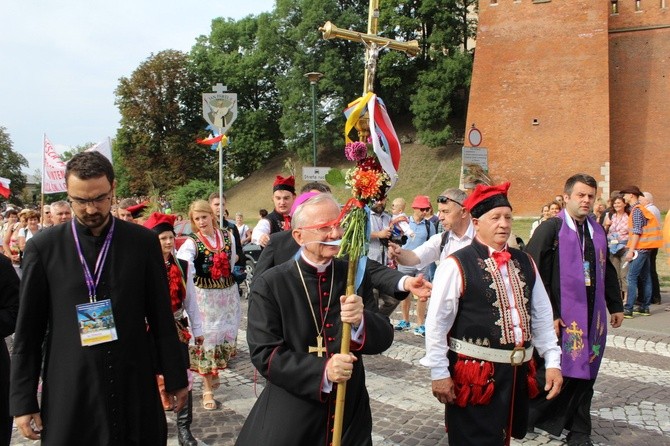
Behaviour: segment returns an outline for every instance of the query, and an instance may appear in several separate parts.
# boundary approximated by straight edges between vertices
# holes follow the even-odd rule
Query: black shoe
[[[570,432],[566,438],[568,446],[595,446],[589,435],[582,433],[574,433]]]
[[[625,319],[629,319],[633,318],[633,312],[629,310],[624,310],[624,317]]]

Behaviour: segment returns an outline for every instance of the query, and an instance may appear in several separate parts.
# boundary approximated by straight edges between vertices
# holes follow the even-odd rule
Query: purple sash
[[[582,246],[573,220],[563,210],[556,216],[563,220],[558,236],[559,250],[560,285],[561,301],[561,317],[566,326],[561,329],[561,347],[562,351],[561,366],[563,376],[584,379],[595,379],[604,353],[608,322],[604,290],[604,278],[606,266],[607,244],[605,232],[593,218],[587,216],[587,221],[594,245],[596,258],[595,297],[594,309],[590,333],[588,322],[588,307],[582,255]]]

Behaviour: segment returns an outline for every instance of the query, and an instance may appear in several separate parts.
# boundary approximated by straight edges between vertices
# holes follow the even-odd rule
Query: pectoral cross
[[[326,348],[323,345],[323,338],[320,334],[316,337],[317,347],[311,346],[308,347],[308,353],[317,353],[318,358],[319,357],[323,357],[325,352],[326,352]]]

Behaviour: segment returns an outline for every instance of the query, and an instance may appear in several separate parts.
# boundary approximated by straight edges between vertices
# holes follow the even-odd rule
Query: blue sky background
[[[120,77],[127,76],[153,53],[168,49],[189,51],[199,35],[209,35],[212,18],[220,17],[238,18],[273,10],[274,0],[160,0],[89,0],[1,0],[0,6],[0,126],[5,127],[13,143],[14,150],[24,155],[31,165],[23,171],[32,174],[42,166],[42,140],[44,132],[58,150],[115,136],[120,117],[114,102],[114,92]]]

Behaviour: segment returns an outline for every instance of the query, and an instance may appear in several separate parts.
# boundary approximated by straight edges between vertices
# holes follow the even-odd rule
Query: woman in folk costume
[[[175,259],[174,244],[175,237],[174,226],[175,216],[153,212],[143,225],[157,233],[161,246],[167,272],[170,294],[172,311],[174,315],[176,327],[183,351],[184,365],[189,367],[189,357],[188,346],[191,335],[188,330],[189,324],[194,337],[195,345],[199,346],[203,344],[202,325],[201,319],[195,296],[195,289],[188,270],[188,262]],[[197,441],[189,430],[192,420],[192,395],[191,388],[192,378],[189,372],[189,391],[187,405],[177,413],[178,441],[180,446],[197,446]],[[173,410],[172,403],[167,397],[163,377],[159,374],[158,383],[164,410]],[[184,313],[184,310],[188,315],[188,319]]]
[[[230,230],[221,230],[216,228],[214,215],[208,201],[199,200],[192,203],[189,210],[189,216],[193,232],[178,251],[177,258],[188,261],[190,274],[194,281],[197,301],[203,323],[204,344],[190,347],[190,359],[191,369],[203,376],[203,409],[214,410],[218,407],[212,392],[220,386],[218,371],[225,368],[229,359],[235,351],[235,344],[241,316],[239,291],[232,274],[232,267],[237,259],[234,236]]]

